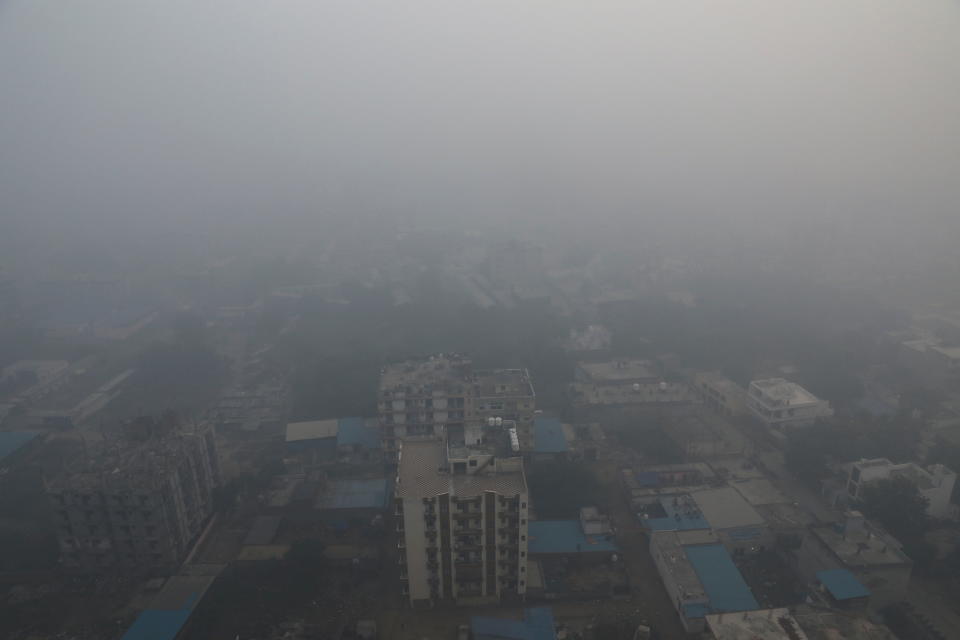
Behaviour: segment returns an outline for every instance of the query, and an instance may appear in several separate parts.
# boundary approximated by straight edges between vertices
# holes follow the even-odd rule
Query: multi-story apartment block
[[[138,573],[173,570],[177,567],[213,512],[213,490],[219,483],[219,467],[212,428],[204,427],[186,432],[175,431],[150,436],[139,442],[109,443],[102,452],[83,461],[82,468],[73,470],[49,483],[47,492],[54,511],[62,562],[68,568],[92,571],[116,571]]]
[[[799,385],[781,378],[751,381],[746,400],[747,407],[751,414],[768,427],[780,431],[795,427],[809,426],[818,419],[833,416],[833,411],[828,402],[820,399]]]
[[[378,411],[383,447],[388,458],[396,455],[398,442],[416,437],[444,437],[450,442],[475,444],[481,439],[484,426],[491,419],[509,423],[516,429],[520,451],[532,450],[532,429],[535,406],[535,396],[528,372],[523,369],[505,369],[475,371],[470,360],[461,356],[440,354],[429,359],[388,365],[381,372]]]
[[[492,447],[453,447],[440,439],[402,441],[395,496],[395,511],[399,541],[402,588],[414,606],[440,602],[489,602],[521,596],[526,592],[528,492],[521,457],[498,458]]]

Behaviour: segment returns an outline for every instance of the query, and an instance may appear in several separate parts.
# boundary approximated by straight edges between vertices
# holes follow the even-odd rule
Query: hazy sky
[[[92,225],[119,219],[216,222],[366,215],[483,216],[506,220],[586,217],[615,231],[626,219],[699,223],[757,231],[826,226],[837,231],[932,229],[931,223],[960,219],[960,4],[954,0],[779,0],[485,1],[85,0],[0,0],[0,215],[14,219],[74,219]]]

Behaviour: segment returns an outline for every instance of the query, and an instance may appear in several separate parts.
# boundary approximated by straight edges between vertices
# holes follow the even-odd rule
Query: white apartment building
[[[751,381],[747,395],[746,402],[749,412],[768,427],[783,431],[793,427],[809,426],[818,419],[833,416],[833,411],[828,402],[821,400],[798,384],[780,378]]]
[[[440,602],[485,603],[522,596],[526,592],[528,492],[521,458],[497,458],[491,448],[450,447],[441,439],[405,440],[400,443],[399,467],[395,492],[395,515],[398,529],[402,588],[414,607]]]
[[[894,477],[905,477],[915,484],[920,494],[927,498],[929,502],[927,512],[933,518],[949,518],[952,513],[951,499],[956,480],[957,474],[944,465],[938,464],[931,465],[926,469],[912,462],[896,464],[885,458],[863,459],[850,465],[846,488],[847,496],[858,501],[862,496],[863,488],[873,482]]]
[[[513,424],[517,432],[521,452],[531,451],[533,444],[532,436],[535,396],[528,372],[524,369],[474,370],[469,359],[453,354],[441,354],[430,358],[387,365],[382,369],[378,399],[378,414],[384,451],[388,458],[395,456],[399,442],[409,438],[443,437],[454,443],[467,442],[476,443],[477,435],[490,417]]]

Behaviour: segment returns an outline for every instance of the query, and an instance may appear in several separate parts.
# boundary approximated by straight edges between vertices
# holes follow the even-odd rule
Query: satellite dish
[[[632,385],[634,393],[635,392],[639,392],[641,388],[641,386],[639,383],[635,383]]]
[[[666,391],[668,387],[667,383],[665,381],[661,381],[660,384],[660,390],[662,391]]]
[[[495,420],[495,425],[498,426],[502,426],[503,422],[503,419],[500,417],[496,417]]]

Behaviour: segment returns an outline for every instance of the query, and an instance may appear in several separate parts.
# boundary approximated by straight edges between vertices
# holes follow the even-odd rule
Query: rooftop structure
[[[899,640],[885,625],[875,623],[862,616],[857,616],[831,611],[805,609],[794,614],[795,618],[810,640]]]
[[[817,572],[835,569],[846,569],[871,592],[870,607],[879,608],[900,600],[906,592],[912,569],[912,562],[903,552],[897,540],[855,511],[846,513],[845,521],[841,523],[809,527],[809,535],[803,537],[801,547],[797,550],[798,566],[802,578],[811,585],[817,581]]]
[[[787,608],[757,610],[734,614],[717,613],[706,616],[706,625],[710,636],[716,640],[808,640],[807,636]]]
[[[693,633],[702,631],[705,627],[705,618],[708,614],[753,610],[758,608],[757,603],[725,548],[714,534],[706,529],[697,531],[655,532],[650,537],[651,554],[666,589],[687,631]]]
[[[543,520],[529,522],[529,538],[528,550],[530,554],[572,554],[601,552],[606,553],[617,552],[618,548],[611,534],[590,535],[584,532],[581,520]]]
[[[396,493],[399,498],[432,497],[445,493],[460,497],[478,497],[488,490],[507,495],[526,493],[527,487],[521,460],[516,458],[498,460],[487,454],[469,457],[462,473],[458,473],[453,467],[440,441],[433,440],[411,441],[403,443],[397,481]]]
[[[765,524],[763,517],[732,487],[713,488],[694,492],[690,495],[713,529],[733,529],[737,528],[761,526]]]
[[[508,619],[476,616],[471,618],[470,629],[473,640],[556,640],[555,624],[552,611],[549,607],[538,607],[524,610],[524,620],[514,620]]]
[[[580,362],[576,365],[574,382],[571,387],[575,403],[581,405],[625,405],[655,403],[677,403],[691,401],[689,386],[684,383],[670,382],[663,379],[656,364],[649,360],[618,359],[601,362]]]
[[[216,577],[216,573],[212,575],[180,575],[169,578],[159,593],[151,603],[150,607],[142,612],[123,636],[121,640],[176,640],[195,609]]]
[[[688,495],[658,497],[653,509],[648,504],[641,516],[641,520],[644,526],[652,531],[681,531],[703,529],[710,529],[710,524],[706,519],[695,501]]]
[[[841,601],[853,599],[866,598],[870,597],[870,591],[849,571],[845,569],[829,569],[831,570],[817,571],[816,576],[817,580],[827,591],[835,601]]]
[[[737,383],[718,372],[699,372],[693,375],[693,387],[700,399],[704,404],[722,415],[731,417],[743,414],[746,409],[746,390]]]
[[[288,423],[286,429],[286,439],[287,443],[309,440],[332,438],[336,438],[338,434],[338,422],[335,418],[326,420],[320,420]]]
[[[534,444],[533,451],[537,454],[562,454],[568,451],[569,447],[562,423],[557,418],[542,416],[536,416],[534,419]]]
[[[833,412],[828,403],[818,398],[798,384],[781,378],[770,378],[751,382],[747,396],[747,407],[752,415],[769,427],[780,430],[810,425],[818,419],[832,416]]]

